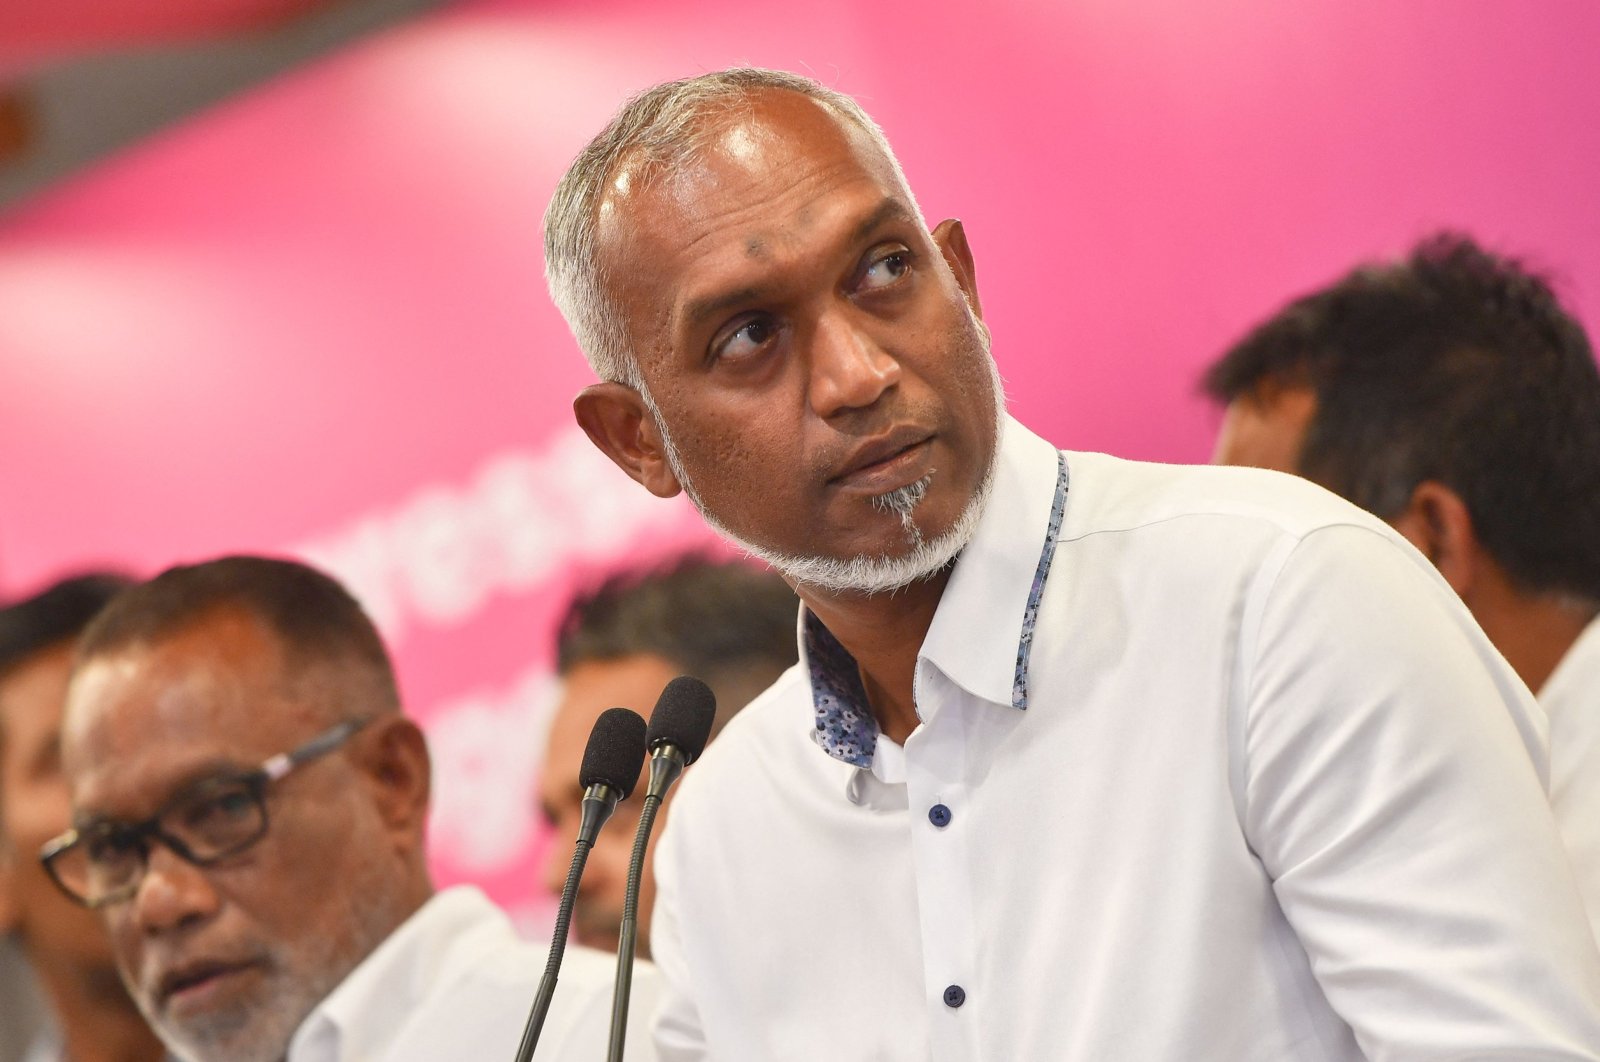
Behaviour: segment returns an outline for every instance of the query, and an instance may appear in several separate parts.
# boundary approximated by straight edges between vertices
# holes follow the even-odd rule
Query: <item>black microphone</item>
[[[562,893],[546,967],[523,1033],[516,1062],[530,1062],[555,991],[558,972],[563,959],[572,911],[589,850],[619,801],[627,799],[636,785],[646,749],[647,725],[638,714],[626,708],[614,707],[602,712],[590,733],[580,770],[579,783],[584,789],[576,849]]]
[[[704,682],[689,676],[679,676],[667,684],[653,710],[646,740],[651,753],[648,783],[629,867],[619,945],[617,975],[614,991],[610,1045],[607,1062],[622,1062],[637,936],[638,891],[649,838],[662,798],[684,769],[698,758],[707,743],[715,716],[715,696]]]

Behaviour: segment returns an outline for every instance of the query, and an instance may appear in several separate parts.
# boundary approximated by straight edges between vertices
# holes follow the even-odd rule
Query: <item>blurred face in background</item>
[[[126,1003],[105,931],[97,916],[68,899],[50,880],[37,859],[40,848],[71,825],[70,799],[60,759],[61,722],[74,645],[66,641],[23,659],[0,674],[0,928],[17,933],[32,963],[43,973],[53,972],[80,980],[96,995]]]
[[[559,897],[567,875],[580,821],[582,792],[578,779],[589,734],[598,716],[609,707],[625,706],[647,717],[665,685],[682,671],[661,656],[644,653],[610,659],[581,661],[565,673],[562,699],[553,720],[539,782],[543,815],[556,833],[543,870],[545,887]],[[581,944],[613,952],[617,949],[625,899],[626,877],[642,801],[643,778],[629,800],[619,805],[613,821],[602,830],[588,858],[572,922],[574,938]],[[660,836],[668,806],[663,803],[647,854],[639,895],[639,953],[648,955],[650,918],[656,892],[652,869],[654,838]]]
[[[1316,410],[1316,394],[1307,387],[1281,385],[1269,382],[1227,405],[1212,458],[1214,464],[1255,467],[1299,474],[1300,457],[1308,429]]]

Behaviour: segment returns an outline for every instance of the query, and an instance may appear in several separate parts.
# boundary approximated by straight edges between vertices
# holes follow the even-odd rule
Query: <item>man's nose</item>
[[[848,312],[832,312],[818,319],[812,338],[810,396],[812,407],[819,417],[826,419],[844,411],[869,407],[901,380],[900,362],[876,342]]]
[[[154,844],[150,850],[144,875],[132,900],[134,917],[143,932],[154,934],[165,932],[212,917],[218,909],[219,897],[205,870],[182,859],[164,845]]]

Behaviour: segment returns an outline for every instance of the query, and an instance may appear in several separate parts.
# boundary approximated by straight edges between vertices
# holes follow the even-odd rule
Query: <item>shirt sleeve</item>
[[[690,991],[691,981],[679,923],[679,869],[682,815],[677,815],[668,821],[656,853],[654,865],[657,887],[650,932],[651,953],[660,976],[659,996],[653,1022],[654,1042],[659,1062],[702,1062],[710,1057],[699,1014]]]
[[[1328,999],[1371,1059],[1600,1059],[1600,962],[1547,799],[1542,718],[1527,691],[1483,636],[1457,598],[1417,554],[1373,528],[1329,526],[1285,545],[1247,610],[1240,644],[1244,829]]]

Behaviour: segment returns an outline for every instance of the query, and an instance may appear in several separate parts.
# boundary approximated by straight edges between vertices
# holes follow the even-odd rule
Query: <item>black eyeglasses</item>
[[[92,909],[128,900],[135,894],[144,876],[153,839],[193,865],[211,866],[250,847],[265,837],[269,824],[265,795],[269,787],[303,765],[335,750],[368,723],[368,719],[344,721],[291,751],[271,757],[251,772],[206,779],[177,793],[152,817],[140,823],[99,822],[70,830],[44,845],[39,856],[50,877],[70,898]]]

